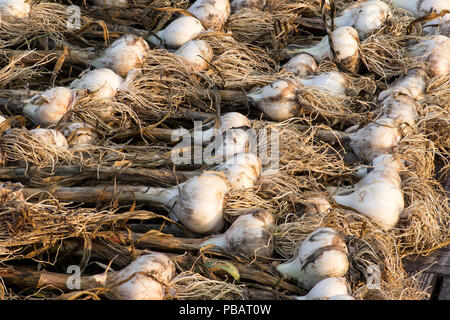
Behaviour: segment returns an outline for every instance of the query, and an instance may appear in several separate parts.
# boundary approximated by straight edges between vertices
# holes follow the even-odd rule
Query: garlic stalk
[[[75,100],[75,92],[65,87],[57,87],[46,90],[42,93],[36,95],[24,102],[26,103],[22,112],[31,117],[36,124],[43,126],[48,126],[57,124],[60,119],[70,110]]]
[[[94,0],[95,5],[102,8],[126,8],[129,6],[128,1],[129,0]]]
[[[428,78],[426,71],[422,68],[415,68],[408,70],[406,75],[402,77],[387,89],[381,92],[378,96],[378,101],[384,100],[388,96],[393,93],[400,92],[407,95],[413,99],[417,99],[424,93]]]
[[[28,0],[0,0],[0,18],[6,21],[11,21],[17,18],[26,18],[30,14],[31,6]]]
[[[289,261],[277,266],[277,270],[285,277],[289,277],[297,279],[298,284],[304,288],[309,289],[316,285],[320,281],[329,277],[340,277],[345,275],[349,270],[348,251],[347,246],[342,238],[336,231],[331,228],[319,228],[310,234],[300,245],[295,256]]]
[[[91,145],[95,144],[96,140],[98,139],[98,135],[95,131],[94,127],[86,123],[81,123],[75,122],[77,123],[71,123],[66,126],[62,131],[62,133],[66,138],[68,142],[70,147],[73,147],[87,145]]]
[[[338,299],[347,300],[353,300],[349,299],[351,290],[349,285],[346,279],[342,277],[330,277],[320,281],[304,296],[296,296],[295,298],[299,300],[340,300]]]
[[[247,256],[259,256],[268,257],[272,256],[274,248],[273,249],[272,234],[275,227],[273,215],[264,209],[256,209],[250,211],[250,212],[240,216],[236,219],[225,233],[212,236],[200,245],[203,246],[213,244],[226,250],[243,254]]]
[[[365,176],[352,188],[347,188],[342,191],[338,191],[333,198],[338,204],[351,208],[368,217],[380,225],[383,229],[387,231],[393,228],[397,223],[401,214],[404,209],[404,201],[401,186],[401,179],[398,172],[400,167],[398,161],[394,160],[390,154],[377,156],[373,161],[374,170],[370,172]]]
[[[206,41],[202,40],[189,40],[176,51],[175,54],[179,55],[186,59],[186,60],[195,70],[200,71],[205,70],[209,68],[208,62],[212,61],[213,55],[213,51],[210,45]]]
[[[188,11],[195,15],[202,23],[207,29],[212,29],[218,31],[222,29],[225,23],[228,19],[230,14],[230,4],[229,0],[197,0],[189,7]]]
[[[148,43],[142,38],[132,34],[125,34],[116,40],[96,59],[90,64],[96,68],[108,68],[112,70],[120,76],[126,77],[129,71],[138,68],[142,65],[145,55],[150,49]]]
[[[230,7],[231,5],[231,13],[235,13],[245,8],[249,9],[253,9],[262,10],[266,5],[266,0],[231,0]]]
[[[36,128],[29,131],[34,137],[45,143],[52,145],[54,145],[61,148],[68,149],[69,147],[68,143],[65,137],[60,132],[53,129]]]
[[[314,59],[311,55],[307,54],[300,54],[291,58],[287,63],[282,66],[287,72],[292,72],[296,76],[301,78],[313,75],[317,67],[316,63]]]
[[[419,17],[428,15],[429,13],[434,12],[439,13],[444,10],[450,10],[450,0],[392,0],[393,4],[401,8],[409,11],[413,13],[415,17]]]
[[[109,98],[113,98],[120,89],[123,89],[124,80],[112,70],[105,68],[90,70],[82,74],[80,79],[77,79],[71,82],[70,87],[72,89],[81,90],[85,90],[93,97],[101,99],[103,98],[107,99]]]
[[[205,30],[200,21],[194,17],[188,16],[182,16],[173,21],[164,29],[156,33],[157,37],[152,35],[146,39],[149,42],[154,46],[171,49],[177,49],[196,36]]]
[[[428,74],[432,77],[437,76],[442,76],[447,75],[450,71],[450,38],[442,35],[438,35],[430,38],[424,38],[418,43],[408,48],[408,55],[410,56],[419,58],[424,61],[427,65],[426,69]]]
[[[167,287],[176,274],[176,270],[174,264],[167,255],[160,253],[151,253],[139,257],[124,268],[119,271],[104,273],[87,277],[83,280],[89,283],[91,287],[105,287],[111,289],[106,292],[106,296],[111,299],[118,300],[163,300],[167,293]]]

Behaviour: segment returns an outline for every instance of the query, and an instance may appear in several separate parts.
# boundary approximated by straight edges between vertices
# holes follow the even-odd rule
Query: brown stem
[[[23,50],[10,50],[6,49],[1,51],[2,54],[9,58],[10,58],[22,55],[28,52],[30,53],[26,55],[20,60],[21,63],[26,64],[33,64],[41,62],[45,59],[48,62],[55,62],[64,54],[64,50],[35,50],[31,52]],[[89,65],[89,63],[97,57],[97,53],[86,50],[83,51],[79,50],[70,50],[68,55],[64,58],[64,63],[68,63],[75,64],[83,66]]]

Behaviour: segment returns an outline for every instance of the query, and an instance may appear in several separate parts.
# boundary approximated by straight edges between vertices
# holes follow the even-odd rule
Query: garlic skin
[[[365,176],[352,188],[337,192],[333,199],[340,205],[351,208],[377,222],[384,230],[388,231],[395,227],[404,208],[404,201],[401,186],[401,179],[398,173],[400,164],[393,159],[391,155],[381,155],[373,160],[374,170],[370,172]]]
[[[213,244],[231,252],[241,253],[242,254],[249,257],[255,256],[266,257],[271,257],[274,251],[273,244],[271,240],[272,234],[275,228],[275,221],[271,213],[270,213],[264,209],[254,209],[247,213],[238,217],[225,233],[213,236],[200,245],[203,246]]]
[[[95,5],[102,8],[126,8],[129,6],[128,1],[129,0],[94,0]]]
[[[392,0],[393,4],[401,8],[409,11],[413,13],[415,17],[418,17],[428,15],[431,11],[434,12],[439,13],[444,10],[450,10],[450,0]]]
[[[227,180],[224,174],[220,172],[207,171],[198,176],[193,177],[184,183],[180,188],[180,193],[177,197],[173,198],[169,206],[172,209],[171,214],[178,218],[190,231],[200,234],[211,234],[220,231],[224,225],[223,209],[225,196],[230,190]]]
[[[63,129],[62,133],[66,138],[68,142],[70,147],[82,146],[89,145],[94,145],[98,138],[98,134],[95,132],[95,128],[89,124],[85,123],[71,123]]]
[[[121,89],[124,83],[124,80],[112,70],[105,68],[99,68],[101,69],[90,70],[80,76],[82,77],[71,82],[70,87],[71,89],[82,90],[86,90],[93,98],[104,99],[108,99],[112,98],[116,95],[117,91]]]
[[[395,122],[409,130],[415,126],[416,121],[418,117],[418,110],[420,106],[418,102],[412,98],[405,94],[400,93],[396,93],[388,96],[383,102],[379,110],[383,112],[384,117],[392,119]]]
[[[450,38],[442,35],[438,35],[430,38],[424,38],[418,43],[408,48],[408,55],[422,58],[427,64],[427,73],[432,77],[439,76],[443,76],[450,73]]]
[[[244,153],[249,151],[252,140],[249,130],[245,129],[237,128],[226,130],[221,136],[216,136],[215,140],[207,147],[204,152],[205,158],[205,163],[209,164],[216,163],[221,163],[223,159],[227,160],[237,154]],[[207,155],[207,151],[212,149],[214,150],[214,155]]]
[[[300,80],[293,78],[295,79],[287,79],[277,80],[270,84],[251,93],[247,93],[247,98],[261,111],[271,120],[276,121],[283,121],[296,115],[296,113],[299,108],[296,97],[297,90],[301,85]]]
[[[343,296],[348,297],[350,294],[350,287],[346,279],[342,277],[330,277],[320,281],[309,291],[307,295],[298,297],[294,297],[299,300],[337,300],[332,298],[341,297]]]
[[[262,10],[265,6],[266,4],[266,0],[231,0],[230,7],[231,5],[231,13],[233,14],[245,8],[252,9]]]
[[[208,61],[209,63],[212,59],[214,54],[212,49],[210,45],[206,41],[202,40],[190,40],[180,47],[175,53],[176,54],[181,56],[186,59],[189,64],[197,71],[207,70],[209,67]]]
[[[24,18],[28,17],[31,10],[31,6],[28,0],[0,0],[0,18],[6,21],[13,21],[18,18]]]
[[[166,254],[159,253],[153,253],[142,255],[132,262],[126,267],[118,271],[106,274],[100,274],[87,278],[92,287],[104,286],[113,288],[106,292],[107,297],[116,300],[163,300],[165,296],[166,287],[174,277],[176,273],[175,265]]]
[[[4,122],[6,119],[4,116],[0,115],[0,124]]]
[[[407,95],[413,99],[417,99],[424,93],[428,78],[426,71],[422,68],[414,68],[409,70],[408,70],[407,74],[402,77],[398,80],[386,90],[380,92],[378,96],[378,100],[381,101],[393,93],[400,92]]]
[[[444,35],[448,37],[450,37],[450,14],[446,14],[442,17],[439,17],[431,21],[426,22],[423,26],[422,28],[424,33],[425,34],[429,36],[438,35]]]
[[[300,245],[295,256],[289,261],[279,265],[275,268],[285,277],[289,277],[297,279],[298,284],[304,288],[309,289],[316,285],[320,281],[329,277],[340,277],[345,275],[349,271],[348,250],[343,239],[336,231],[331,228],[319,228],[310,234]]]
[[[75,100],[75,93],[70,89],[63,87],[57,87],[46,90],[42,93],[36,95],[25,101],[26,103],[23,109],[23,113],[31,117],[34,123],[43,126],[48,126],[57,124],[62,117],[70,110]]]
[[[303,78],[309,76],[313,74],[317,68],[317,64],[312,56],[308,54],[298,54],[290,59],[287,63],[282,66],[287,72],[292,72],[296,77]]]
[[[252,153],[240,153],[228,158],[226,162],[214,168],[215,171],[219,171],[224,173],[226,177],[229,184],[231,190],[238,190],[243,189],[250,188],[254,186],[261,175],[262,169],[262,163],[258,156]]]
[[[202,141],[206,142],[211,140],[215,135],[223,133],[230,129],[237,128],[251,128],[251,123],[249,119],[244,115],[238,112],[229,112],[220,116],[218,124],[217,122],[210,128],[202,132]]]
[[[205,30],[201,22],[197,19],[193,17],[189,16],[182,16],[171,22],[166,28],[162,30],[157,32],[156,35],[161,39],[162,44],[159,39],[153,35],[152,35],[146,39],[150,43],[155,46],[160,46],[164,48],[176,50],[190,40]]]
[[[341,12],[335,19],[334,22],[336,27],[349,26],[356,29],[361,40],[371,35],[375,30],[380,29],[388,18],[392,17],[392,13],[388,5],[382,1],[378,0],[371,0],[361,3],[357,3]]]
[[[145,55],[150,49],[148,43],[142,38],[132,34],[125,34],[116,40],[96,59],[90,64],[96,68],[107,68],[112,70],[120,76],[125,77],[127,76],[128,72],[141,66],[144,60]]]
[[[228,19],[230,14],[230,4],[229,0],[197,0],[189,7],[188,11],[195,15],[197,19],[199,19],[205,27],[205,28],[210,29],[217,31],[221,30]]]
[[[401,136],[398,128],[398,124],[391,118],[384,116],[371,123],[348,136],[349,140],[349,145],[358,158],[366,163],[370,163],[373,159],[379,155],[392,152],[393,148],[397,146]]]
[[[335,71],[331,71],[329,72],[325,72],[318,75],[312,76],[305,78],[299,80],[302,85],[306,87],[313,87],[319,90],[328,92],[334,94],[345,95],[349,84],[347,79],[343,73]]]
[[[68,143],[65,137],[59,132],[53,129],[37,128],[29,131],[35,138],[40,140],[45,143],[59,147],[64,149],[68,149],[69,147]]]

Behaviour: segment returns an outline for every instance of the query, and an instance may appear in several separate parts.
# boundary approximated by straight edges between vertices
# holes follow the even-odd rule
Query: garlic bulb
[[[381,92],[378,97],[378,100],[384,100],[386,97],[395,92],[400,92],[407,95],[413,99],[417,99],[419,97],[424,93],[428,77],[425,70],[421,68],[414,68],[409,70],[408,70],[407,74],[399,79],[398,81],[387,89]]]
[[[251,93],[247,93],[247,98],[261,111],[270,119],[276,121],[281,121],[294,117],[299,107],[296,98],[297,89],[301,86],[300,80],[293,78],[295,79],[287,79],[277,80],[270,84]]]
[[[388,5],[382,1],[378,0],[370,0],[362,3],[357,3],[341,12],[334,20],[335,26],[336,28],[344,26],[349,26],[356,29],[361,40],[369,36],[376,30],[381,28],[387,19],[391,17],[392,15],[391,11]]]
[[[80,146],[87,145],[91,145],[95,144],[96,140],[98,139],[98,135],[95,131],[95,128],[89,124],[85,123],[71,123],[65,127],[62,131],[62,133],[66,138],[68,142],[70,147]]]
[[[430,38],[424,38],[418,43],[408,48],[408,55],[421,58],[427,62],[427,70],[428,74],[432,77],[437,76],[443,76],[450,73],[450,38],[442,35],[438,35]]]
[[[0,0],[0,22],[2,18],[6,21],[12,20],[16,18],[26,18],[30,14],[31,6],[28,0]]]
[[[206,147],[204,151],[205,163],[209,164],[216,163],[221,163],[225,158],[225,160],[237,154],[244,153],[249,151],[253,142],[250,130],[238,128],[234,128],[226,131],[221,135],[215,137],[215,140],[211,144]],[[209,153],[213,151],[213,155]]]
[[[401,136],[396,121],[388,117],[383,116],[371,123],[348,136],[349,140],[349,145],[358,158],[367,163],[370,163],[373,159],[379,155],[392,152],[393,148],[397,146]]]
[[[298,54],[290,59],[287,63],[283,65],[283,69],[284,67],[287,72],[292,72],[296,76],[301,78],[306,77],[313,74],[317,67],[316,63],[314,59],[311,55],[307,54]]]
[[[413,13],[415,17],[427,16],[430,12],[434,12],[439,13],[444,10],[450,10],[450,0],[392,0],[393,4],[401,8],[409,11]]]
[[[202,40],[190,40],[180,47],[175,53],[176,54],[184,57],[187,61],[195,70],[200,71],[205,70],[209,68],[209,63],[212,59],[214,54],[212,49],[210,45],[206,41]]]
[[[212,127],[202,132],[202,139],[204,142],[209,141],[215,136],[213,135],[221,134],[225,132],[230,129],[237,128],[250,128],[251,124],[250,120],[244,115],[238,112],[230,112],[223,114],[219,119],[219,123],[215,122]]]
[[[85,90],[94,97],[99,99],[104,98],[113,98],[124,83],[124,80],[112,70],[105,68],[91,70],[81,75],[81,78],[75,80],[70,84],[70,88],[80,90]]]
[[[320,281],[329,277],[340,277],[345,275],[349,269],[348,252],[345,242],[339,234],[331,228],[319,228],[310,234],[300,245],[295,256],[289,261],[277,266],[277,270],[285,277],[291,277],[297,279],[298,284],[304,288],[309,289],[316,285]]]
[[[212,29],[218,31],[222,29],[230,14],[230,4],[229,0],[197,0],[189,7],[188,11],[195,15],[202,23],[207,29]]]
[[[176,273],[175,265],[166,254],[158,253],[151,253],[139,257],[126,267],[119,271],[87,277],[86,281],[93,287],[107,287],[112,289],[106,292],[107,297],[116,300],[163,300],[166,295],[166,288],[174,277]]]
[[[166,28],[162,30],[157,32],[156,35],[162,40],[160,41],[156,36],[152,35],[146,39],[149,42],[155,46],[160,46],[164,48],[173,49],[177,49],[196,36],[205,30],[200,21],[194,17],[188,16],[182,16],[171,22]]]
[[[61,133],[57,131],[52,129],[37,128],[29,131],[36,139],[38,139],[43,142],[52,145],[54,145],[61,148],[68,149],[69,147],[68,143],[66,139]]]
[[[128,4],[128,0],[94,0],[95,5],[102,8],[125,8],[129,6]]]
[[[320,281],[309,291],[307,295],[298,297],[294,297],[299,300],[338,300],[335,298],[344,296],[349,298],[350,291],[350,287],[348,283],[345,278],[341,277],[330,277]]]
[[[129,71],[138,68],[142,65],[145,55],[150,49],[148,43],[142,38],[132,34],[125,34],[116,40],[96,59],[90,64],[97,68],[108,68],[112,70],[120,76],[126,77]]]
[[[352,188],[337,192],[333,199],[339,204],[351,208],[377,222],[383,229],[387,231],[393,228],[397,223],[401,214],[404,209],[404,201],[401,186],[401,180],[398,173],[399,167],[398,162],[394,161],[391,155],[381,155],[373,160],[374,170],[370,172],[365,176]]]
[[[266,3],[266,0],[231,0],[230,7],[231,5],[231,13],[235,13],[239,11],[244,8],[261,10],[265,7]]]
[[[6,119],[4,116],[0,115],[0,124],[4,122]]]
[[[236,190],[244,189],[253,187],[259,178],[261,174],[262,168],[262,163],[258,156],[252,153],[240,153],[228,158],[226,162],[214,168],[215,171],[219,171],[224,173],[229,183],[231,189]]]
[[[75,93],[70,89],[63,87],[55,87],[47,90],[42,93],[38,94],[27,100],[24,102],[27,102],[22,111],[27,115],[30,116],[35,123],[42,126],[48,126],[57,124],[60,119],[70,110],[75,100]]]
[[[348,26],[344,26],[335,29],[332,33],[332,41],[336,56],[336,60],[343,65],[349,70],[353,72],[357,72],[359,61],[359,39],[357,31],[353,28]],[[307,53],[313,56],[316,61],[319,62],[326,58],[330,58],[331,54],[328,35],[326,36],[316,45],[309,48],[300,48],[292,50],[291,53]]]
[[[270,257],[273,253],[273,243],[271,239],[275,227],[274,223],[275,223],[273,216],[269,212],[264,209],[255,209],[243,215],[239,216],[225,233],[213,236],[204,242],[203,242],[201,246],[212,244],[232,252],[237,252],[249,256],[259,256]]]
[[[389,95],[383,102],[379,110],[382,111],[384,116],[387,118],[393,119],[395,123],[402,125],[406,124],[405,128],[409,129],[414,127],[418,116],[419,103],[415,100],[407,95],[399,92]]]
[[[349,84],[347,79],[343,73],[335,71],[331,71],[329,72],[325,72],[318,75],[312,76],[306,77],[308,78],[303,78],[299,80],[302,85],[306,87],[312,87],[322,91],[325,91],[334,94],[345,95]]]
[[[450,37],[450,12],[449,14],[445,14],[443,17],[439,17],[430,21],[426,22],[423,26],[423,30],[424,34],[429,35],[444,35],[448,37]]]

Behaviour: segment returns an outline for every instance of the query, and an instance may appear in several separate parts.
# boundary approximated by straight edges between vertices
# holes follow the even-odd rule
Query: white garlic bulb
[[[117,91],[121,89],[124,83],[124,80],[112,70],[106,68],[97,69],[88,71],[86,73],[82,74],[80,79],[76,79],[70,84],[70,88],[80,90],[87,90],[89,94],[93,97],[101,99],[103,98],[107,99],[112,98],[116,95]]]
[[[196,36],[205,30],[200,21],[194,17],[188,16],[182,16],[171,22],[166,28],[162,30],[157,32],[156,34],[161,40],[161,41],[153,35],[147,38],[147,41],[156,46],[160,46],[164,48],[173,49],[177,49]]]
[[[252,153],[239,153],[227,159],[225,163],[218,166],[214,168],[215,171],[219,171],[224,173],[230,186],[230,189],[237,190],[249,188],[253,187],[259,178],[261,174],[262,169],[262,165],[261,161],[258,156]]]
[[[325,72],[318,75],[310,76],[299,80],[302,85],[306,87],[312,87],[318,90],[325,91],[334,94],[341,95],[345,95],[348,87],[349,83],[347,79],[343,73],[335,71],[328,71],[330,72]]]
[[[97,68],[108,68],[112,70],[120,76],[125,77],[127,76],[128,72],[141,66],[144,60],[145,55],[150,49],[148,43],[142,38],[132,34],[125,34],[116,40],[96,59],[90,64]]]
[[[0,124],[4,122],[6,119],[4,116],[0,115]]]
[[[231,13],[235,13],[241,10],[246,8],[251,9],[261,10],[265,7],[266,3],[266,0],[231,0],[230,7],[231,5]]]
[[[158,253],[151,253],[139,257],[126,267],[118,271],[105,274],[100,274],[88,277],[86,281],[93,287],[98,287],[100,286],[112,288],[105,293],[109,298],[117,300],[163,300],[166,295],[166,288],[175,275],[175,265],[166,254]]]
[[[413,13],[415,17],[419,17],[427,15],[431,12],[439,13],[444,10],[450,10],[450,0],[392,0],[393,4],[401,8],[409,11]]]
[[[28,0],[0,0],[0,19],[7,21],[13,20],[17,18],[26,18],[30,14],[31,6]]]
[[[282,66],[287,72],[292,72],[296,76],[302,78],[312,75],[316,71],[317,65],[314,59],[311,55],[307,54],[298,54],[290,59],[287,63]]]
[[[128,1],[129,0],[94,0],[95,5],[102,8],[126,8],[129,6]]]
[[[426,62],[426,68],[427,72],[431,77],[447,75],[450,71],[450,38],[443,35],[439,35],[429,38],[422,38],[420,42],[408,48],[408,55],[419,58]]]
[[[309,289],[316,285],[320,281],[329,277],[340,277],[345,275],[349,271],[348,251],[347,247],[343,239],[336,231],[331,228],[319,228],[310,234],[300,245],[295,256],[289,261],[279,265],[275,268],[285,277],[289,277],[297,279],[298,284],[304,288]]]
[[[195,15],[197,19],[199,19],[206,28],[218,31],[222,29],[224,24],[228,20],[230,13],[230,4],[229,0],[197,0],[189,7],[188,11]]]
[[[378,97],[378,100],[383,100],[391,94],[396,92],[400,92],[407,95],[413,99],[416,99],[421,96],[424,92],[428,77],[425,70],[421,68],[415,68],[408,70],[406,75],[402,77],[387,89],[383,91],[381,91]]]
[[[81,123],[75,122],[76,123],[71,123],[65,127],[62,131],[62,133],[66,138],[68,142],[70,147],[73,147],[87,145],[91,145],[95,144],[96,140],[98,139],[98,135],[96,132],[94,127],[89,124],[85,123]]]
[[[237,128],[251,128],[251,123],[249,119],[244,115],[238,112],[229,112],[220,116],[218,124],[217,120],[212,127],[202,132],[202,140],[205,142],[209,141],[216,135],[221,134],[225,132],[230,129]]]
[[[254,140],[250,130],[246,129],[238,128],[234,128],[226,131],[220,135],[216,135],[214,141],[207,146],[204,151],[204,157],[205,163],[209,164],[216,163],[222,163],[224,158],[226,160],[231,157],[237,154],[244,153],[248,152],[253,144]]]
[[[346,297],[349,297],[350,291],[350,287],[346,279],[342,277],[330,277],[320,281],[309,291],[307,295],[298,297],[294,297],[299,300],[337,300],[336,298],[345,296]],[[345,300],[349,300],[348,298]]]
[[[439,17],[425,23],[422,28],[425,35],[431,36],[434,35],[444,35],[448,37],[450,37],[450,12],[449,14],[445,14],[443,17]]]
[[[60,132],[53,129],[37,128],[29,131],[33,136],[34,137],[39,140],[50,145],[53,145],[64,149],[68,149],[69,147],[68,143],[66,139]]]
[[[201,244],[201,246],[212,244],[232,252],[237,252],[249,256],[259,256],[270,257],[273,253],[273,249],[272,234],[275,227],[275,222],[271,213],[263,209],[256,209],[239,216],[225,233],[217,235],[211,237]]]
[[[30,116],[35,123],[42,126],[48,126],[57,124],[60,119],[70,110],[75,100],[75,93],[70,89],[63,87],[56,87],[47,90],[42,93],[36,95],[25,101],[26,105],[24,106],[23,111],[26,115]]]
[[[380,110],[386,118],[394,119],[393,120],[401,125],[406,124],[406,128],[410,129],[414,127],[418,116],[419,105],[417,101],[407,95],[400,93],[396,93],[388,96],[383,102],[380,108]]]
[[[209,68],[208,62],[212,61],[213,55],[213,51],[210,45],[206,41],[202,40],[189,40],[176,51],[175,54],[179,55],[185,58],[187,61],[195,70],[200,71],[205,70]]]
[[[340,295],[336,295],[328,298],[327,300],[354,300],[356,299],[351,296],[352,295],[344,294],[338,294]]]

